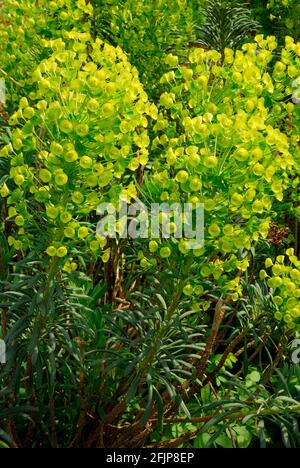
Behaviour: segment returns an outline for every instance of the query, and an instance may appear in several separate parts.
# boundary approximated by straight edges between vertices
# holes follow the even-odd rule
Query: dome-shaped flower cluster
[[[169,246],[175,254],[200,256],[194,277],[188,280],[189,291],[206,281],[212,280],[217,288],[237,299],[242,291],[239,276],[248,269],[251,262],[251,251],[267,239],[271,222],[284,211],[294,216],[299,205],[299,187],[300,153],[298,127],[300,117],[299,106],[288,99],[292,92],[294,80],[300,75],[300,44],[296,44],[291,38],[286,38],[286,46],[282,51],[280,59],[275,60],[276,38],[257,36],[254,43],[244,45],[242,51],[225,50],[224,63],[218,51],[195,49],[190,52],[188,63],[180,66],[176,57],[168,56],[167,61],[173,68],[163,76],[161,82],[164,87],[160,100],[160,112],[155,126],[156,136],[151,147],[155,157],[152,181],[155,186],[160,188],[160,200],[175,202],[205,203],[205,248],[192,251],[185,249],[185,240],[174,240]]]
[[[121,49],[107,45],[100,40],[92,41],[89,32],[65,32],[65,40],[59,39],[43,40],[42,44],[49,57],[41,61],[27,81],[31,88],[30,96],[21,98],[17,111],[11,116],[9,123],[12,127],[11,143],[2,148],[0,155],[10,163],[9,175],[1,190],[1,195],[6,198],[9,209],[9,221],[12,226],[12,233],[8,240],[15,249],[27,250],[34,247],[37,237],[50,257],[65,257],[82,243],[93,253],[105,246],[105,241],[96,238],[96,223],[89,225],[89,215],[94,212],[101,201],[117,202],[120,194],[129,199],[137,194],[134,180],[135,172],[139,167],[147,164],[149,140],[147,130],[149,117],[157,118],[157,108],[148,99],[139,80],[137,72],[130,64]]]

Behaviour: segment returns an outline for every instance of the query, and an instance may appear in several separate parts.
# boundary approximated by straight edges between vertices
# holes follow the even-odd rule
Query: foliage
[[[196,25],[202,22],[201,1],[187,0],[154,0],[150,2],[146,0],[109,0],[111,1],[94,0],[95,13],[94,18],[94,31],[113,44],[118,45],[129,54],[131,63],[136,66],[139,71],[141,80],[150,94],[155,94],[155,88],[162,74],[163,58],[168,51],[183,52],[184,46],[193,40]]]
[[[275,36],[256,35],[252,42],[244,44],[247,34],[257,28],[245,6],[213,2],[202,12],[201,2],[179,0],[175,2],[60,0],[53,2],[8,0],[1,12],[0,72],[6,83],[7,101],[0,106],[0,188],[1,336],[7,345],[7,362],[0,370],[0,447],[110,447],[114,448],[163,447],[299,447],[299,366],[291,362],[292,342],[300,333],[299,191],[300,45],[288,36],[280,50]],[[96,236],[97,205],[110,202],[117,210],[119,197],[128,205],[137,198],[148,208],[152,202],[171,204],[171,217],[160,217],[161,229],[155,239],[109,239]],[[189,239],[176,237],[175,203],[205,204],[205,244],[192,250]],[[201,36],[201,48],[195,41],[203,15],[207,17],[205,37]],[[166,230],[175,235],[164,238]]]
[[[270,17],[270,13],[269,9],[266,8],[267,4],[265,0],[249,0],[249,5],[252,11],[253,16],[258,22],[261,26],[263,32],[267,35],[273,35],[275,34],[274,27],[276,23],[273,22]],[[279,38],[277,35],[277,40],[279,40]]]
[[[267,9],[269,10],[270,18],[274,25],[275,30],[277,30],[279,35],[283,36],[286,34],[288,34],[298,41],[300,38],[300,6],[298,0],[270,0],[267,5]]]
[[[249,36],[257,31],[260,27],[259,23],[253,19],[251,10],[246,7],[249,5],[242,1],[222,0],[207,0],[204,5],[203,13],[204,15],[204,25],[197,28],[197,43],[201,46],[217,50],[223,54],[225,48],[238,48]]]

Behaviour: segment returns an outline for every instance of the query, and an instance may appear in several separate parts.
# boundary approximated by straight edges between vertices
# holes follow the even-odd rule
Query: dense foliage
[[[250,2],[217,0],[203,1],[59,0],[55,2],[28,0],[7,0],[0,10],[0,78],[7,96],[0,94],[0,309],[1,315],[0,338],[5,341],[7,361],[0,368],[0,447],[43,447],[300,447],[299,353],[295,347],[300,330],[300,204],[300,143],[300,46],[296,22],[290,23],[291,2]],[[155,238],[123,239],[96,235],[100,203],[105,203],[118,212],[120,198],[127,206],[138,199],[149,211],[152,203],[171,204],[171,217],[159,216],[160,230]],[[191,250],[189,239],[176,236],[178,222],[174,206],[205,204],[205,243]],[[174,235],[164,239],[165,230]]]
[[[195,28],[202,23],[203,17],[201,8],[202,0],[155,0],[151,1],[145,0],[103,0],[94,0],[94,7],[93,32],[115,45],[120,45],[129,55],[131,63],[137,67],[146,89],[153,93],[165,67],[163,60],[167,50],[179,53],[184,54],[184,47],[195,39]]]
[[[280,35],[288,34],[292,35],[298,41],[300,37],[300,6],[298,0],[270,0],[267,5],[270,12],[270,18],[273,23],[274,21],[274,29],[278,31]]]
[[[203,14],[204,18],[204,24],[197,28],[198,33],[197,44],[206,48],[215,49],[221,53],[224,59],[224,48],[237,49],[248,38],[260,29],[260,24],[254,20],[254,16],[252,12],[243,1],[219,0],[208,0],[204,2]]]

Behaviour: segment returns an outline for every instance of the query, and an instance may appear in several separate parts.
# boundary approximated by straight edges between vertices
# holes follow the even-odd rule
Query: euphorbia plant
[[[226,48],[223,63],[219,52],[197,49],[190,51],[188,63],[180,66],[176,57],[168,56],[167,62],[174,68],[163,76],[161,82],[165,89],[161,94],[159,118],[154,127],[156,134],[151,150],[155,156],[150,178],[153,185],[153,193],[162,201],[204,203],[206,231],[204,248],[192,251],[186,248],[184,240],[174,240],[168,244],[170,260],[183,262],[185,258],[194,258],[193,272],[186,279],[185,293],[188,297],[207,290],[221,296],[228,295],[235,301],[242,295],[241,278],[247,276],[252,263],[252,253],[267,241],[271,221],[281,221],[287,212],[294,217],[299,201],[299,170],[300,158],[297,128],[299,120],[299,104],[285,98],[292,95],[296,80],[300,73],[300,48],[291,38],[286,38],[286,46],[281,53],[281,59],[276,61],[274,55],[277,46],[275,37],[256,36],[256,43],[244,45],[241,51],[234,52]],[[204,307],[207,307],[207,298],[204,294]],[[151,243],[149,258],[154,250]]]
[[[89,214],[95,212],[100,202],[107,201],[117,202],[119,196],[130,198],[136,195],[134,175],[139,166],[147,164],[149,139],[147,135],[148,117],[156,118],[157,108],[148,102],[147,96],[139,82],[136,70],[131,67],[122,51],[105,44],[100,39],[92,43],[89,33],[65,33],[66,40],[44,41],[44,47],[54,49],[48,59],[43,60],[33,73],[30,80],[32,84],[31,101],[24,97],[20,100],[19,109],[11,116],[12,134],[11,143],[1,149],[1,156],[10,162],[10,170],[1,189],[2,197],[6,198],[8,210],[8,221],[14,228],[7,242],[16,249],[25,252],[39,239],[41,251],[52,257],[66,258],[65,269],[75,268],[75,264],[70,262],[70,256],[76,256],[76,249],[80,246],[81,252],[95,253],[105,246],[105,241],[96,238],[96,224],[89,224]]]
[[[256,416],[250,431],[265,417],[297,412],[299,406],[270,398],[265,388],[284,354],[286,341],[299,325],[299,263],[296,250],[289,249],[286,257],[274,253],[269,227],[271,222],[284,222],[284,213],[299,217],[299,147],[298,143],[299,111],[297,92],[299,80],[299,46],[288,37],[280,59],[276,55],[276,39],[257,36],[255,44],[246,44],[241,51],[224,50],[224,58],[217,50],[189,49],[184,60],[169,51],[162,67],[170,68],[161,81],[160,114],[149,101],[136,72],[121,49],[95,39],[91,28],[92,4],[88,0],[7,2],[5,29],[1,27],[3,69],[8,87],[9,120],[5,114],[0,153],[2,230],[0,238],[1,272],[1,337],[6,339],[8,361],[1,375],[1,404],[23,411],[38,410],[29,421],[11,414],[6,426],[14,445],[32,445],[126,447],[182,445],[205,430],[231,430],[230,422]],[[96,208],[101,201],[116,205],[120,197],[128,202],[137,195],[145,202],[204,203],[206,215],[205,246],[190,251],[187,239],[159,238],[124,243],[119,251],[114,243],[96,236]],[[256,355],[281,340],[270,365]],[[112,286],[114,270],[119,272],[117,286],[107,302],[106,290]],[[144,74],[154,77],[158,68],[155,62]],[[17,57],[11,57],[15,41],[21,42]],[[185,433],[174,440],[174,425]],[[176,234],[176,223],[171,219],[169,232]],[[133,57],[137,52],[138,42],[132,43]],[[123,38],[132,38],[133,31],[125,32]],[[293,232],[285,242],[295,243]],[[239,391],[231,390],[234,377]],[[142,3],[127,2],[133,9]],[[265,269],[259,274],[266,256]],[[244,376],[246,389],[241,388]]]
[[[140,319],[131,320],[141,314],[140,305],[120,314],[116,334],[112,333],[111,343],[116,347],[124,337],[127,346],[118,347],[118,358],[111,354],[107,358],[109,368],[116,368],[119,385],[114,395],[118,402],[108,414],[109,421],[120,421],[126,404],[120,394],[145,408],[144,414],[129,405],[130,414],[135,416],[132,425],[138,442],[148,416],[147,434],[154,431],[161,418],[161,406],[167,417],[179,408],[185,422],[189,422],[189,409],[199,410],[199,391],[203,402],[209,386],[216,397],[215,384],[227,394],[225,365],[232,353],[245,354],[245,365],[240,368],[236,376],[247,375],[248,363],[252,362],[268,341],[282,339],[271,364],[262,363],[263,385],[268,384],[285,351],[287,341],[299,327],[298,299],[289,297],[298,291],[299,262],[292,250],[288,251],[293,267],[279,267],[284,279],[267,278],[267,272],[260,274],[255,262],[261,262],[267,249],[272,251],[270,230],[271,222],[282,222],[286,213],[295,216],[299,193],[298,106],[290,100],[299,71],[299,46],[288,37],[279,61],[275,54],[277,44],[274,37],[257,36],[254,44],[247,44],[239,51],[225,50],[224,61],[218,51],[191,50],[187,61],[181,65],[179,58],[171,54],[165,59],[172,69],[161,79],[160,111],[154,130],[149,171],[140,190],[144,203],[151,202],[204,204],[206,216],[205,245],[198,249],[190,250],[187,239],[177,239],[175,235],[168,240],[158,237],[149,241],[148,253],[142,240],[138,254],[144,282],[139,285],[139,299],[147,297],[145,325],[140,328]],[[171,352],[172,338],[179,328],[186,333],[184,351],[179,340]],[[151,283],[153,299],[148,296],[148,282],[153,278],[163,279],[161,287]],[[125,443],[126,432],[116,430],[119,443]],[[156,295],[161,305],[160,322],[156,318]],[[193,326],[192,345],[187,338],[189,325]],[[178,445],[188,438],[187,434],[171,442]],[[138,384],[144,389],[144,396],[134,394]],[[176,232],[175,218],[170,220],[170,231]],[[153,442],[154,446],[168,446],[168,442]],[[256,346],[256,350],[248,357],[248,349]],[[207,335],[203,336],[202,325],[207,326]],[[151,347],[144,346],[150,335]],[[287,242],[295,243],[295,238],[291,235]],[[196,350],[191,358],[189,346]],[[215,359],[215,353],[220,351],[222,355]],[[279,266],[272,272],[278,276]],[[262,398],[267,394],[262,386]],[[239,397],[246,404],[247,397]]]
[[[105,240],[96,237],[96,208],[101,201],[116,203],[120,196],[129,201],[136,193],[135,174],[148,160],[148,121],[157,115],[156,106],[150,103],[139,80],[137,70],[131,66],[122,50],[91,38],[85,2],[75,2],[81,8],[69,9],[75,16],[66,29],[58,34],[50,29],[48,38],[38,29],[28,30],[17,4],[10,5],[13,13],[16,6],[14,19],[26,27],[26,39],[23,44],[24,59],[17,68],[9,65],[10,40],[1,43],[2,55],[6,62],[7,102],[10,109],[16,107],[8,122],[10,138],[4,137],[1,147],[1,176],[0,189],[3,238],[0,247],[1,260],[5,258],[1,296],[2,330],[7,343],[8,361],[6,369],[5,392],[13,392],[17,401],[22,378],[27,374],[33,384],[24,388],[25,399],[33,401],[38,387],[40,417],[46,414],[51,419],[51,446],[57,446],[56,419],[63,421],[65,412],[55,409],[57,380],[67,377],[73,382],[67,394],[77,408],[69,416],[76,425],[81,403],[78,399],[78,371],[84,367],[81,342],[90,340],[93,314],[97,314],[97,324],[102,318],[94,295],[93,278],[86,276],[87,263],[100,262],[101,268],[100,280],[105,276],[103,265],[110,259],[110,251]],[[54,14],[45,20],[52,22],[58,8],[64,9],[65,2],[55,5],[44,2],[43,7],[52,9]],[[41,55],[28,62],[31,55],[31,36],[38,45]],[[15,380],[10,378],[15,363],[21,371]],[[9,295],[21,298],[7,309]],[[14,258],[14,275],[11,277],[7,262]],[[40,11],[33,2],[27,2],[22,8],[33,6],[33,15]],[[15,323],[21,324],[16,336],[12,331]],[[91,297],[84,296],[88,291],[81,287],[83,283],[90,289]],[[17,33],[12,27],[8,30],[11,37]],[[80,10],[80,21],[77,25],[76,15]],[[94,311],[87,306],[94,302]],[[96,285],[105,290],[106,284]],[[65,407],[65,401],[61,400],[61,408]]]

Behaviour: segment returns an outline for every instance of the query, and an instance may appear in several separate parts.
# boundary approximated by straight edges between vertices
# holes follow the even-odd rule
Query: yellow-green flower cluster
[[[1,8],[0,15],[0,46],[1,68],[13,79],[18,81],[19,85],[16,90],[13,81],[7,80],[7,99],[14,102],[17,98],[20,85],[30,92],[30,87],[26,86],[26,81],[32,70],[40,61],[45,54],[42,42],[45,38],[59,39],[60,37],[64,38],[65,33],[71,31],[86,32],[90,32],[90,18],[93,12],[92,3],[85,0],[58,0],[56,1],[38,0],[6,0]]]
[[[295,328],[300,329],[300,261],[295,254],[294,249],[288,249],[285,256],[283,255],[277,256],[276,261],[274,263],[271,258],[267,258],[265,264],[266,270],[261,270],[260,275],[261,279],[266,279],[268,285],[271,289],[273,293],[273,300],[278,310],[275,314],[276,320],[285,322],[289,328],[293,329]]]
[[[151,148],[156,156],[153,166],[152,183],[161,190],[160,201],[204,203],[206,231],[204,249],[196,250],[191,254],[201,257],[208,256],[214,259],[212,264],[203,260],[207,279],[214,277],[214,263],[216,258],[226,262],[234,256],[234,267],[229,272],[223,271],[216,280],[224,293],[233,291],[234,297],[242,292],[238,282],[233,289],[230,282],[239,271],[246,271],[239,265],[241,250],[245,256],[257,244],[268,237],[271,218],[275,219],[283,201],[287,211],[294,212],[294,204],[299,198],[300,149],[298,132],[299,106],[284,98],[290,95],[295,77],[300,76],[300,44],[296,44],[291,38],[286,38],[286,47],[282,50],[280,59],[276,58],[277,43],[275,37],[257,36],[254,43],[244,45],[242,50],[235,52],[226,48],[224,63],[219,52],[199,48],[191,50],[188,63],[181,66],[173,55],[167,58],[173,69],[162,77],[163,90],[160,100],[160,112],[154,128],[156,135]],[[174,253],[178,247],[180,254],[187,255],[191,253],[184,245],[184,241],[170,243]],[[200,269],[202,264],[199,258]]]
[[[0,157],[5,158],[10,165],[8,178],[0,190],[9,208],[9,219],[13,232],[8,242],[16,248],[26,250],[34,247],[37,237],[48,256],[64,258],[79,245],[98,255],[105,246],[105,241],[95,238],[97,220],[95,211],[101,201],[117,202],[120,195],[129,200],[137,194],[134,179],[137,168],[147,164],[149,140],[147,127],[149,118],[157,119],[157,108],[148,99],[139,80],[137,71],[129,63],[126,56],[120,48],[115,48],[99,40],[93,42],[89,32],[65,31],[65,38],[44,40],[40,43],[48,56],[37,66],[27,81],[31,88],[30,96],[21,98],[17,111],[12,115],[9,122],[12,128],[11,142],[0,150]],[[94,224],[90,222],[94,211]],[[103,259],[107,261],[107,251]]]

